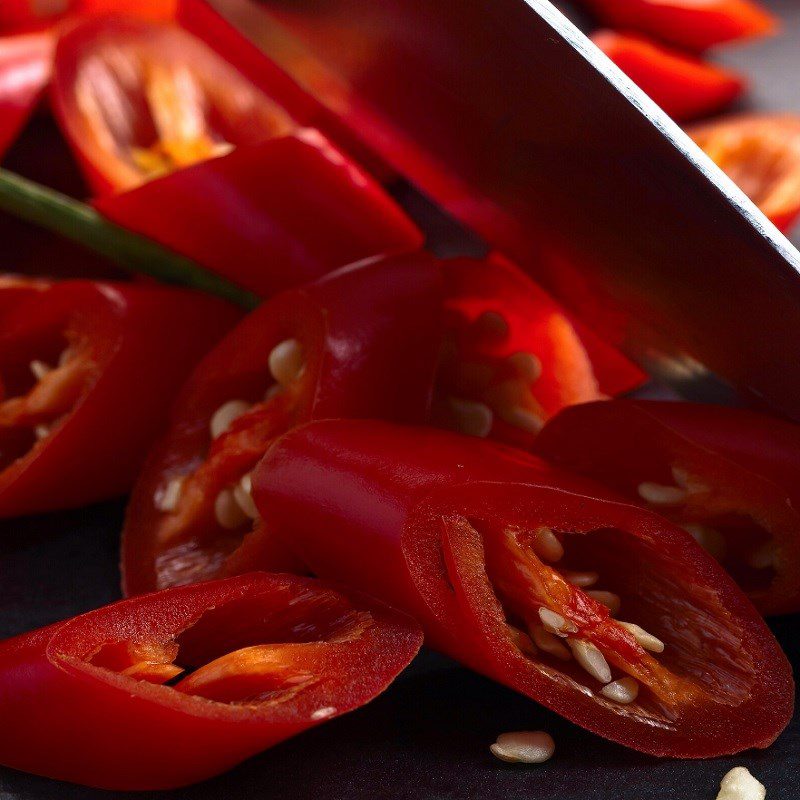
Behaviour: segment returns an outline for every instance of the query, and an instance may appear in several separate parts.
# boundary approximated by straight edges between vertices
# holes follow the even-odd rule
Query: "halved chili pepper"
[[[582,0],[597,16],[604,25],[625,30],[639,31],[678,47],[694,51],[701,51],[718,44],[765,35],[775,32],[778,26],[777,20],[762,6],[752,0],[656,0]]]
[[[745,89],[745,80],[733,71],[708,63],[639,35],[603,30],[592,35],[593,42],[669,115],[679,121],[689,120],[715,112],[729,106]]]
[[[479,436],[486,436],[527,447],[546,419],[566,405],[594,400],[631,390],[642,382],[644,374],[621,354],[574,321],[560,305],[511,262],[495,253],[486,260],[455,259],[441,263],[446,286],[446,337],[434,405],[434,419],[443,426]]]
[[[0,159],[4,155],[30,116],[50,78],[54,43],[51,33],[43,32],[0,37]]]
[[[347,267],[314,284],[278,295],[249,316],[199,364],[175,405],[169,430],[153,451],[132,496],[123,537],[123,582],[126,593],[132,594],[260,568],[285,571],[303,568],[286,548],[265,530],[250,495],[250,474],[270,442],[285,431],[310,419],[330,417],[381,417],[406,421],[423,421],[427,415],[440,335],[441,289],[437,262],[430,256],[421,254]]]
[[[155,20],[168,20],[174,18],[176,11],[176,0],[4,0],[0,5],[0,32],[14,32],[38,30],[52,26],[66,17],[113,13],[130,15]]]
[[[375,181],[342,156],[317,130],[306,129],[250,147],[239,147],[229,155],[191,166],[123,193],[99,198],[94,204],[100,212],[116,222],[191,257],[199,263],[263,297],[319,277],[336,268],[378,254],[412,251],[422,244],[422,234],[399,207]]]
[[[716,557],[765,615],[800,610],[800,495],[796,489],[800,469],[800,429],[793,424],[750,411],[717,406],[651,401],[615,401],[588,404],[561,412],[548,423],[535,444],[536,452],[560,465],[598,480],[682,526]]]
[[[239,312],[216,298],[184,291],[70,280],[25,298],[3,314],[0,338],[0,517],[78,506],[121,494],[130,488],[149,447],[166,420],[171,402],[193,365],[234,324]]]
[[[0,643],[0,764],[54,778],[113,790],[162,789],[185,785],[216,775],[270,746],[367,703],[383,691],[416,654],[423,636],[412,619],[360,594],[317,581],[292,576],[255,574],[175,589],[117,603]]]
[[[687,533],[661,517],[623,501],[596,483],[561,471],[522,451],[444,432],[371,421],[316,421],[286,434],[270,448],[253,475],[254,498],[267,523],[317,575],[346,582],[406,611],[420,621],[432,646],[601,735],[646,753],[693,758],[714,756],[770,745],[792,717],[793,687],[790,665],[763,620],[729,576]]]
[[[690,127],[687,132],[697,143],[740,187],[778,228],[785,231],[791,226],[800,214],[800,116],[786,114],[764,115],[740,115]]]

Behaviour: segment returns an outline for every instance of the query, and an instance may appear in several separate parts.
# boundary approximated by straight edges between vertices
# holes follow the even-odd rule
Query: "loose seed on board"
[[[230,400],[219,407],[212,416],[209,423],[209,428],[212,439],[215,439],[227,431],[234,420],[248,411],[252,406],[244,400]]]
[[[638,485],[637,490],[640,497],[647,502],[656,505],[678,505],[686,501],[688,493],[685,489],[675,486],[668,486],[652,482],[643,482]]]
[[[564,645],[559,637],[549,632],[542,625],[535,625],[530,628],[531,635],[534,643],[541,650],[562,660],[566,661],[571,659],[571,654],[569,649]]]
[[[744,767],[740,766],[732,769],[722,779],[716,800],[766,800],[766,788]]]
[[[449,397],[448,404],[456,429],[464,434],[484,438],[488,436],[491,431],[493,423],[493,412],[488,406],[482,403],[461,398]]]
[[[580,588],[587,588],[596,584],[599,579],[599,574],[595,572],[586,572],[570,571],[564,570],[561,574],[569,583]]]
[[[595,600],[608,608],[612,616],[618,612],[621,606],[621,598],[613,592],[600,590],[591,590],[585,593]]]
[[[29,365],[30,370],[37,381],[42,380],[53,368],[46,363],[40,360],[32,360]]]
[[[551,529],[547,527],[541,527],[535,530],[533,541],[533,547],[537,554],[546,561],[555,562],[560,560],[564,554],[564,549],[560,541]]]
[[[237,502],[231,489],[223,489],[217,496],[214,503],[214,509],[215,517],[220,526],[227,529],[235,529],[248,521],[248,517]]]
[[[633,678],[627,677],[610,682],[600,690],[601,694],[609,699],[621,704],[628,704],[632,702],[637,698],[639,690],[639,683]]]
[[[185,477],[174,477],[165,486],[161,488],[155,493],[154,504],[159,511],[166,512],[172,512],[177,508],[180,498]]]
[[[639,645],[644,649],[651,652],[660,653],[664,651],[665,647],[664,643],[659,639],[638,625],[627,622],[619,622],[617,623],[631,633]]]
[[[543,731],[521,731],[504,733],[497,737],[496,742],[490,746],[490,750],[497,758],[510,763],[524,763],[531,764],[542,763],[548,760],[553,756],[555,749],[555,744],[551,736]]]
[[[252,497],[252,486],[250,472],[242,477],[238,484],[232,489],[234,498],[239,506],[250,519],[258,519],[259,513]]]
[[[612,679],[610,668],[602,652],[592,643],[586,640],[570,638],[566,640],[577,662],[594,678],[603,683],[609,683]]]
[[[551,633],[564,637],[569,633],[574,633],[579,630],[572,622],[566,619],[561,615],[545,607],[540,607],[538,611],[539,617],[545,629]]]
[[[285,387],[292,383],[302,372],[304,365],[303,349],[299,341],[295,339],[287,339],[276,345],[271,351],[268,358],[268,366],[273,377],[280,385]]]

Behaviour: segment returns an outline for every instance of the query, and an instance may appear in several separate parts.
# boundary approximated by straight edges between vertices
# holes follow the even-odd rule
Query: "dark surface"
[[[721,776],[734,765],[746,765],[768,788],[767,800],[796,800],[799,796],[800,719],[768,751],[705,762],[668,762],[645,757],[599,739],[541,709],[538,705],[430,653],[424,653],[386,694],[365,708],[275,748],[219,778],[188,790],[151,795],[166,798],[277,798],[281,800],[417,798],[421,800],[497,800],[530,798],[540,800],[714,800]],[[79,511],[0,523],[0,636],[12,635],[95,607],[118,597],[117,538],[122,516],[122,503],[110,503]],[[754,99],[763,107],[800,110],[800,90],[797,77],[800,58],[800,7],[787,0],[771,4],[782,12],[795,39],[777,39],[724,54],[725,61],[743,65],[754,78]],[[558,746],[555,758],[546,765],[528,768],[500,764],[488,752],[488,746],[501,731],[539,728],[552,732]],[[0,799],[86,800],[113,795],[0,769]],[[773,627],[793,662],[800,665],[797,618],[774,620]],[[453,239],[450,227],[436,226],[440,239]],[[430,217],[430,210],[417,200],[415,208],[424,217]]]

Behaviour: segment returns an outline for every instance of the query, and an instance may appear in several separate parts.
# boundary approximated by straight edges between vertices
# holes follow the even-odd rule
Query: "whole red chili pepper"
[[[745,87],[745,79],[730,70],[702,61],[695,57],[662,45],[642,36],[603,30],[592,35],[593,42],[669,115],[680,122],[707,115],[725,108],[741,95]]]
[[[427,415],[440,336],[441,290],[438,263],[430,256],[419,254],[345,268],[316,283],[278,295],[247,317],[200,363],[176,402],[168,432],[155,448],[133,492],[123,537],[123,584],[129,594],[260,568],[286,571],[303,567],[279,541],[266,533],[250,495],[250,473],[271,441],[286,430],[310,419],[332,417],[382,417],[404,421],[423,421]]]
[[[441,262],[446,291],[445,312],[446,339],[437,383],[433,417],[440,425],[478,436],[485,436],[528,447],[546,419],[567,405],[599,399],[636,388],[643,381],[643,373],[611,346],[605,344],[568,315],[559,304],[512,263],[497,253],[485,260],[457,259]]]
[[[99,196],[95,207],[112,220],[180,252],[262,296],[317,278],[335,268],[370,256],[416,250],[422,243],[422,234],[384,190],[316,129],[302,127],[292,113],[294,95],[278,84],[276,98],[221,58],[211,47],[175,25],[160,25],[124,18],[96,18],[75,27],[60,38],[55,58],[53,96],[56,115]],[[121,115],[108,114],[111,107],[124,109]]]
[[[33,110],[50,78],[54,42],[51,35],[46,32],[0,37],[0,159],[14,141]]]
[[[17,299],[7,305],[0,322],[0,490],[0,517],[79,506],[128,491],[149,447],[165,421],[172,400],[194,364],[238,318],[238,311],[215,298],[185,291],[85,281],[68,281],[44,290],[20,293],[19,287],[9,289]]]
[[[559,471],[525,452],[453,434],[368,421],[314,422],[286,434],[271,447],[253,476],[254,499],[268,524],[319,575],[342,580],[409,612],[421,622],[429,644],[602,736],[651,754],[684,757],[709,757],[770,745],[792,717],[793,687],[790,666],[766,625],[734,582],[684,531],[659,516],[623,502],[597,484]]]
[[[0,643],[0,764],[41,775],[112,790],[161,789],[185,785],[216,775],[276,743],[361,706],[382,692],[415,655],[423,637],[410,618],[358,593],[306,578],[255,573],[245,576],[172,590],[123,601]]]
[[[800,215],[800,116],[787,114],[750,114],[733,116],[691,127],[686,131],[697,143],[740,187],[780,230],[787,231]]]
[[[603,24],[619,29],[639,31],[679,47],[694,51],[701,51],[718,44],[773,33],[778,26],[775,18],[762,6],[752,0],[648,0],[583,0],[584,4],[594,12]]]
[[[746,410],[715,406],[651,401],[615,401],[588,404],[563,411],[548,424],[535,443],[536,452],[560,465],[599,480],[684,527],[717,558],[764,614],[800,611],[800,492],[800,429],[793,424]]]

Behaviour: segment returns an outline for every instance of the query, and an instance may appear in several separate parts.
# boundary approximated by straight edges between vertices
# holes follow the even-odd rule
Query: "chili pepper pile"
[[[796,510],[800,428],[749,410],[614,399],[640,386],[646,377],[617,350],[600,340],[499,251],[482,258],[437,259],[424,249],[424,236],[385,189],[390,168],[201,0],[59,3],[50,17],[17,0],[0,9],[0,154],[12,144],[45,96],[102,216],[250,292],[262,302],[248,313],[215,296],[141,280],[0,276],[0,518],[70,508],[130,493],[122,537],[121,581],[126,600],[0,643],[0,764],[42,775],[114,790],[170,788],[215,776],[267,747],[365,704],[384,690],[426,644],[600,735],[645,753],[684,758],[713,757],[771,745],[792,717],[794,688],[790,666],[761,615],[800,611],[800,518]],[[742,91],[740,78],[682,53],[771,30],[771,18],[744,0],[710,3],[591,0],[599,18],[636,34],[598,33],[595,41],[676,116],[689,118],[721,107]],[[709,123],[692,134],[782,226],[800,209],[798,122],[763,118]],[[754,177],[749,163],[770,167]]]

